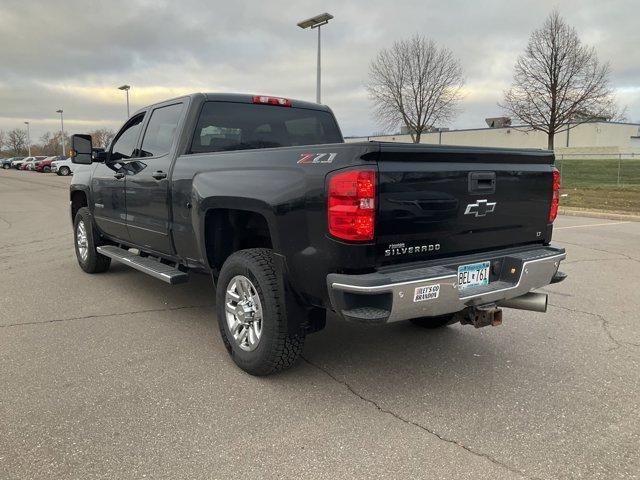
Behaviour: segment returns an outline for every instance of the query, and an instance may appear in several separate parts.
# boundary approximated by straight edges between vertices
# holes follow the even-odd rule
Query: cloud
[[[326,10],[336,17],[323,31],[323,101],[332,107],[346,135],[368,134],[378,129],[365,88],[369,62],[376,52],[400,38],[419,32],[450,48],[461,61],[466,76],[465,97],[459,115],[451,126],[463,128],[483,126],[485,117],[501,113],[496,104],[510,82],[513,64],[526,42],[529,32],[540,25],[557,1],[510,2],[491,0],[483,2],[459,1],[330,1],[319,4],[311,0],[256,2],[116,0],[110,1],[62,0],[58,2],[2,0],[0,12],[0,129],[19,128],[24,120],[30,120],[34,138],[60,127],[55,110],[63,107],[69,132],[99,127],[118,128],[126,114],[124,95],[116,86],[130,83],[132,108],[193,91],[222,91],[264,93],[311,100],[315,98],[316,33],[296,27],[297,21]],[[639,94],[640,60],[634,17],[627,12],[635,11],[635,1],[595,2],[564,1],[559,10],[587,41],[596,47],[601,59],[611,62],[613,86],[619,90],[619,99],[627,104],[630,120],[640,120]]]

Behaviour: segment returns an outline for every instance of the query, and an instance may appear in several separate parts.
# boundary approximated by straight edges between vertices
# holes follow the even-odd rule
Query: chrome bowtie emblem
[[[493,213],[498,202],[489,202],[485,199],[483,200],[479,200],[475,203],[469,204],[466,207],[464,214],[467,215],[473,215],[476,217],[481,217],[485,216],[489,213]]]

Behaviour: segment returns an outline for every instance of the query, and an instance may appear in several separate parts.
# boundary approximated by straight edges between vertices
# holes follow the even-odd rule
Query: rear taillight
[[[261,104],[274,105],[279,106],[292,107],[292,104],[290,100],[285,98],[265,96],[253,96],[253,103]]]
[[[560,172],[554,168],[552,172],[553,189],[552,196],[551,204],[549,214],[549,222],[552,223],[556,219],[558,211],[560,194],[560,184],[561,186],[560,177]]]
[[[328,225],[330,234],[340,239],[351,241],[369,241],[374,239],[376,172],[372,170],[352,170],[332,175],[328,183]]]

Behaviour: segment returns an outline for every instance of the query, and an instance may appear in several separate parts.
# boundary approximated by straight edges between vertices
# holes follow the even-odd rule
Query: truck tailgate
[[[380,147],[378,162],[379,185],[376,230],[376,253],[379,265],[428,259],[527,244],[550,242],[552,225],[548,221],[553,185],[553,153],[545,150],[521,150],[472,148],[383,143]]]

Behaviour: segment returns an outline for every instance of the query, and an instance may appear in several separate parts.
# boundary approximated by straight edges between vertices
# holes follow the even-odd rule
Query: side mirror
[[[102,148],[94,148],[93,151],[93,162],[105,162],[107,159],[107,152]]]
[[[71,159],[74,164],[92,164],[92,139],[90,135],[76,134],[72,136],[72,142]]]

